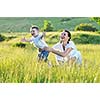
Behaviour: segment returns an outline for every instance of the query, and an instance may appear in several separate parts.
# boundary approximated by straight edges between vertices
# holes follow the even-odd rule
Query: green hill
[[[32,25],[36,25],[40,27],[41,29],[43,26],[43,22],[44,20],[48,20],[52,22],[50,23],[52,23],[54,27],[54,31],[58,31],[58,30],[67,28],[68,29],[72,31],[74,31],[72,30],[76,27],[75,26],[81,23],[90,23],[94,25],[97,29],[100,29],[99,25],[97,25],[97,23],[93,21],[88,17],[1,17],[0,20],[0,33],[5,32],[29,32],[29,29]]]

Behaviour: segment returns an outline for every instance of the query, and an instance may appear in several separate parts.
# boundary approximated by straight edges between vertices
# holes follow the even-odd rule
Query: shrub
[[[42,30],[47,31],[53,31],[53,26],[50,21],[46,20],[44,20],[44,28],[43,26]]]
[[[92,24],[82,23],[78,25],[77,25],[74,30],[77,31],[93,31],[93,32],[97,31],[96,26],[95,28]]]
[[[75,35],[74,36],[73,34],[72,39],[75,43],[76,44],[100,44],[100,36],[96,35],[89,34],[83,33]]]
[[[5,40],[6,38],[6,37],[0,34],[0,42]]]
[[[21,42],[20,42],[13,44],[13,47],[18,47],[25,48],[26,46],[26,44]]]
[[[17,36],[10,36],[8,37],[7,37],[6,41],[8,41],[12,39],[17,38]]]

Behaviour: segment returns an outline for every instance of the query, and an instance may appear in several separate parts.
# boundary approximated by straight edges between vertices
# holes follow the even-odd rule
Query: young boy
[[[49,52],[45,50],[44,49],[43,51],[44,47],[48,47],[48,46],[44,40],[43,39],[44,35],[45,37],[45,33],[41,34],[39,34],[39,28],[36,26],[32,26],[30,29],[31,34],[32,36],[29,40],[24,38],[23,37],[22,42],[29,42],[34,43],[35,46],[39,49],[39,53],[38,56],[39,60],[44,60],[46,62],[48,59]]]

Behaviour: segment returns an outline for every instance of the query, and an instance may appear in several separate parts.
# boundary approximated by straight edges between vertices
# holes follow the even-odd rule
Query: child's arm
[[[24,37],[24,38],[21,39],[22,42],[31,42],[30,38],[29,40]]]
[[[43,31],[41,38],[41,40],[44,36],[45,38],[46,33],[44,32]]]

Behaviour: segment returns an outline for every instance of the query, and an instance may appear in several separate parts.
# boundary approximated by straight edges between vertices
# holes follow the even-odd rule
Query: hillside
[[[1,17],[0,20],[0,33],[5,32],[29,32],[29,28],[33,25],[36,25],[40,27],[41,29],[43,26],[43,22],[44,20],[48,20],[52,22],[50,23],[52,23],[54,27],[54,31],[58,31],[58,30],[67,28],[68,29],[72,31],[73,31],[74,27],[79,24],[82,23],[90,23],[94,25],[97,29],[100,29],[100,28],[97,24],[97,23],[93,21],[88,17]]]

